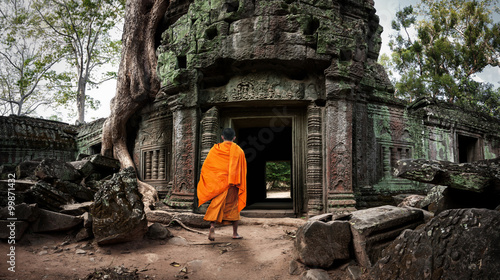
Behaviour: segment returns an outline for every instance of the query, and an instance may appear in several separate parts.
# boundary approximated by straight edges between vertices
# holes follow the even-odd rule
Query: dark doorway
[[[265,123],[262,118],[258,122],[246,120],[235,121],[235,129],[237,133],[237,142],[245,152],[247,163],[247,208],[276,209],[288,209],[293,208],[292,199],[293,195],[293,166],[289,164],[290,181],[289,188],[290,195],[287,197],[283,197],[274,198],[268,197],[266,185],[266,167],[270,163],[293,162],[292,155],[292,133],[291,120],[289,121],[290,126],[271,127],[263,126],[252,126],[252,123],[257,124]]]
[[[477,151],[477,145],[478,139],[476,138],[460,135],[458,135],[458,147],[459,163],[464,163],[471,162],[481,159],[478,157],[480,157]]]

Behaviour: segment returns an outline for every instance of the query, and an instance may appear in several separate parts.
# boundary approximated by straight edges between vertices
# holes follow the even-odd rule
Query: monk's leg
[[[233,239],[240,239],[243,237],[239,236],[238,231],[238,227],[239,221],[234,221],[232,222],[233,228]]]
[[[210,241],[214,241],[215,239],[215,222],[211,222],[210,224],[210,228],[208,238]]]

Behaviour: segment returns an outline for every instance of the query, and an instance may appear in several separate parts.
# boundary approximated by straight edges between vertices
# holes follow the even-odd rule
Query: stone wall
[[[66,161],[71,161],[75,160],[77,151],[76,139],[77,131],[77,127],[65,123],[22,116],[12,116],[6,117],[0,116],[0,165],[5,164],[10,164],[14,165],[26,160],[30,160],[40,158],[54,158]]]
[[[78,154],[91,155],[96,154],[100,154],[102,143],[102,128],[104,123],[106,119],[102,118],[92,122],[83,124],[78,127],[78,133],[76,138],[77,144]]]
[[[368,119],[357,118],[357,144],[353,152],[357,157],[355,187],[357,206],[362,208],[394,203],[393,196],[399,194],[425,194],[431,186],[425,184],[394,177],[393,173],[397,160],[409,158],[415,159],[440,160],[455,162],[470,162],[478,160],[497,158],[500,154],[500,121],[474,112],[466,112],[459,108],[444,102],[426,98],[420,99],[410,105],[385,98],[372,98],[366,106]],[[373,131],[369,129],[373,122]]]

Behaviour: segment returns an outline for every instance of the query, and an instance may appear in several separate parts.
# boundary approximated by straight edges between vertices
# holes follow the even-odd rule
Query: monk
[[[233,224],[233,239],[239,239],[243,238],[238,233],[238,222],[240,219],[240,212],[246,206],[247,196],[247,163],[244,152],[237,144],[233,142],[236,137],[233,128],[226,128],[221,132],[222,143],[216,144],[210,150],[201,169],[201,173],[200,180],[197,191],[198,195],[198,207],[207,201],[212,200],[203,219],[210,222],[210,231],[207,238],[211,241],[215,241],[215,223],[224,224],[230,222]]]
[[[197,191],[199,206],[208,201],[211,200],[203,220],[210,221],[210,229],[208,238],[211,242],[215,240],[215,223],[219,224],[231,222],[233,227],[233,239],[239,239],[243,238],[238,234],[238,222],[240,219],[240,212],[246,205],[246,198],[247,194],[246,185],[246,178],[247,168],[245,155],[242,149],[234,142],[235,138],[235,131],[231,128],[225,128],[222,133],[221,137],[223,142],[214,145],[209,152],[202,166],[200,180],[197,187]]]

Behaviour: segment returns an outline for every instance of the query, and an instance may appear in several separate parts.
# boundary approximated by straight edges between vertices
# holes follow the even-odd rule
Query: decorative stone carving
[[[170,192],[169,183],[172,179],[172,124],[172,113],[161,99],[155,102],[152,106],[147,108],[140,113],[142,121],[139,126],[135,143],[135,147],[133,155],[139,174],[140,179],[155,187],[159,194],[163,195]]]
[[[307,113],[307,170],[306,181],[308,197],[308,211],[309,215],[316,215],[323,212],[324,208],[323,197],[323,172],[322,159],[323,161],[322,152],[322,132],[321,125],[322,121],[321,114],[322,113],[321,108],[315,105],[309,105]]]
[[[173,153],[173,178],[172,195],[168,201],[168,205],[173,207],[187,209],[192,209],[193,205],[197,175],[196,161],[197,147],[196,143],[198,128],[198,116],[196,108],[188,108],[186,109],[177,107],[173,109],[173,133],[172,149]]]
[[[352,185],[352,122],[353,106],[351,102],[347,100],[327,101],[325,117],[325,128],[326,167],[326,178],[328,197],[328,211],[337,211],[354,210],[355,204]]]
[[[217,143],[220,136],[219,121],[219,113],[217,107],[212,107],[204,114],[201,120],[201,130],[202,128],[201,137],[201,157],[200,166],[202,165],[208,154],[213,145]]]

